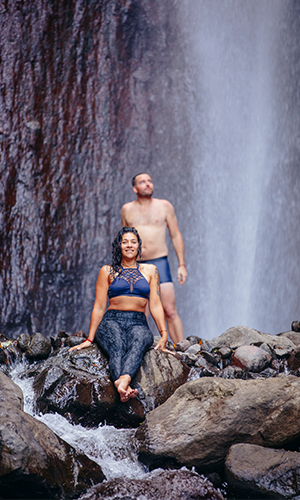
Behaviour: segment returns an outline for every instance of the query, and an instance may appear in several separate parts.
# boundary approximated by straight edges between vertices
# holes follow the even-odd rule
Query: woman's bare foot
[[[129,375],[121,375],[114,383],[114,384],[118,391],[119,392],[121,401],[124,402],[128,401],[129,398],[134,398],[136,397],[138,393],[137,389],[132,389],[129,385],[131,378]]]
[[[137,389],[133,389],[129,386],[128,385],[127,394],[128,398],[134,398],[138,395],[138,391]]]

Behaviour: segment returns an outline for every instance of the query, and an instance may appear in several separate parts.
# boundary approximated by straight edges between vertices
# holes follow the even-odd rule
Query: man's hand
[[[188,274],[186,269],[185,265],[180,265],[178,266],[177,275],[177,279],[180,285],[183,285],[185,282]]]

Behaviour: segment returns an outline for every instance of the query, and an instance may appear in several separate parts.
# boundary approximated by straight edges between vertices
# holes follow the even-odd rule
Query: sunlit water
[[[24,411],[28,413],[45,424],[56,434],[73,447],[80,453],[87,455],[93,461],[100,465],[107,479],[120,478],[124,477],[131,478],[141,478],[145,476],[148,471],[138,460],[136,449],[136,444],[134,438],[135,429],[117,429],[113,426],[104,425],[100,425],[96,428],[87,429],[79,425],[73,425],[67,421],[64,417],[58,414],[35,414],[33,408],[33,396],[32,379],[25,377],[26,365],[20,363],[13,368],[11,375],[14,382],[22,389],[24,397]]]

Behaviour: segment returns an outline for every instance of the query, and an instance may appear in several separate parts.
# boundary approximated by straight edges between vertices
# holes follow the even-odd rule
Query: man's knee
[[[164,307],[164,311],[166,319],[171,321],[176,319],[178,315],[177,310],[175,304],[166,304],[162,307]]]

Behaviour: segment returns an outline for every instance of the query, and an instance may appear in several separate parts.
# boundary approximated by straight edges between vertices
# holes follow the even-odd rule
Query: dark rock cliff
[[[178,69],[183,68],[184,62],[176,41],[181,37],[176,16],[176,2],[148,0],[3,0],[0,15],[0,46],[1,54],[0,77],[0,132],[1,160],[0,191],[0,260],[1,332],[10,337],[19,333],[40,331],[47,337],[63,328],[71,332],[81,329],[87,329],[94,296],[94,287],[99,267],[109,261],[111,242],[120,225],[120,207],[131,196],[130,177],[139,171],[147,170],[155,178],[163,167],[165,172],[188,156],[188,143],[181,140],[182,130],[187,128],[185,107],[179,98],[178,87],[184,88],[184,81]],[[166,177],[157,188],[156,195],[172,198],[173,180]]]

